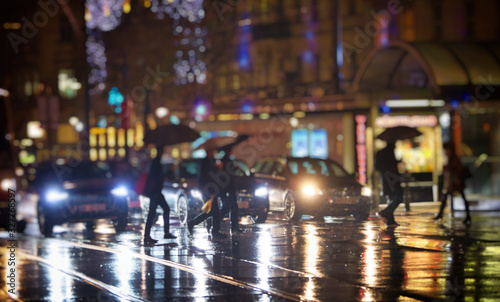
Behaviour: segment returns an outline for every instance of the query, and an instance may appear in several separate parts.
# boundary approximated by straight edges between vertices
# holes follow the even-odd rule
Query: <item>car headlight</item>
[[[324,192],[320,190],[316,187],[311,185],[307,185],[302,188],[302,192],[307,195],[311,196],[318,195],[322,195],[323,193]]]
[[[194,189],[190,191],[190,193],[193,198],[202,199],[202,195],[200,191],[195,189]]]
[[[46,200],[50,202],[56,202],[61,201],[68,198],[69,196],[70,195],[66,192],[57,190],[49,190],[46,194]]]
[[[128,191],[126,187],[122,186],[118,187],[117,187],[111,190],[111,193],[116,196],[120,196],[121,197],[126,196],[128,195]]]
[[[372,193],[372,192],[371,188],[367,187],[362,187],[361,192],[361,194],[362,196],[371,197]]]
[[[8,191],[9,189],[14,190],[16,190],[16,183],[14,178],[6,178],[1,181],[1,189],[5,191]]]
[[[260,187],[256,189],[254,194],[256,195],[254,196],[261,197],[266,197],[268,195],[268,191],[267,187]]]

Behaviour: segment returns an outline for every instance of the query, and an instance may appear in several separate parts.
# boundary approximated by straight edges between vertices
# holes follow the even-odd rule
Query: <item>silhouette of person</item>
[[[441,200],[441,204],[438,215],[433,219],[437,220],[442,218],[444,209],[449,195],[452,204],[453,202],[453,195],[456,191],[460,193],[464,201],[466,212],[466,217],[463,223],[467,225],[471,225],[471,221],[469,207],[469,203],[465,196],[464,192],[465,186],[465,169],[455,152],[454,147],[452,143],[445,143],[443,147],[448,158],[448,162],[443,168],[443,196]]]
[[[153,239],[150,234],[156,215],[156,210],[159,205],[163,210],[164,232],[164,239],[174,239],[177,237],[170,233],[170,227],[169,223],[170,213],[170,209],[161,191],[163,184],[163,172],[161,164],[161,158],[163,154],[163,148],[159,146],[157,155],[153,160],[150,167],[143,194],[151,199],[145,227],[144,238],[144,244],[155,244],[158,240]]]
[[[399,171],[398,167],[399,161],[396,159],[394,151],[395,147],[395,142],[388,141],[386,147],[377,152],[376,156],[375,169],[380,171],[383,181],[383,193],[389,198],[390,202],[386,208],[376,213],[377,217],[378,217],[387,224],[387,226],[395,227],[399,225],[394,218],[394,212],[403,200],[403,190],[401,184],[402,180],[402,176]]]
[[[214,155],[215,149],[206,149],[207,155],[201,162],[198,177],[198,185],[203,196],[203,200],[206,202],[213,196],[212,206],[208,213],[202,212],[187,223],[189,233],[192,234],[195,226],[212,216],[213,223],[212,228],[212,234],[213,238],[226,238],[227,236],[220,232],[220,225],[221,223],[220,212],[218,204],[218,200],[222,192],[222,188],[216,178],[219,173],[219,169],[216,165]]]
[[[223,170],[229,178],[227,184],[222,189],[221,197],[223,202],[221,213],[221,218],[223,218],[226,214],[230,212],[230,227],[233,234],[239,233],[243,232],[238,227],[239,220],[235,178],[236,177],[235,172],[236,167],[229,157],[230,149],[224,149],[225,153],[224,157],[222,159],[222,166]]]

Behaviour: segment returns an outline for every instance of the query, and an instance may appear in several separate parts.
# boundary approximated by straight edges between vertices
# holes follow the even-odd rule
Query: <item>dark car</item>
[[[129,180],[119,175],[113,175],[114,169],[109,163],[101,162],[84,161],[69,164],[46,163],[38,167],[35,180],[33,186],[39,197],[37,207],[38,219],[41,233],[46,236],[52,236],[53,226],[69,222],[93,222],[98,219],[111,219],[117,232],[125,231],[128,221],[128,203],[131,190]]]
[[[177,213],[181,224],[186,224],[189,219],[200,213],[203,204],[202,193],[197,183],[198,176],[201,160],[199,159],[182,160],[178,165],[165,165],[165,174],[166,176],[162,192],[165,197],[170,208]],[[269,206],[267,193],[267,189],[264,185],[259,183],[250,173],[248,165],[241,161],[236,160],[232,161],[235,167],[235,179],[239,212],[240,216],[250,215],[257,222],[264,222],[267,218],[267,214]],[[145,207],[148,207],[146,202]]]
[[[312,158],[270,157],[259,160],[252,169],[256,178],[267,184],[269,193],[270,212],[283,212],[288,220],[297,221],[301,219],[302,214],[309,214],[317,217],[332,216],[352,216],[358,220],[365,220],[369,215],[372,198],[371,189],[361,184],[338,164],[331,160]]]

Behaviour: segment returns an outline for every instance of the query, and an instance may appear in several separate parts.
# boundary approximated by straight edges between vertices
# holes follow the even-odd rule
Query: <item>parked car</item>
[[[283,212],[288,220],[296,221],[300,220],[303,213],[319,217],[328,216],[352,216],[357,220],[365,220],[369,215],[372,198],[372,193],[370,188],[356,181],[355,177],[351,175],[335,162],[327,159],[282,157],[269,157],[258,160],[252,169],[256,178],[268,186],[269,194],[270,212]]]
[[[128,182],[121,176],[113,175],[113,170],[109,163],[101,162],[84,161],[80,162],[64,164],[46,163],[38,167],[35,180],[33,186],[39,197],[37,205],[37,216],[41,233],[46,236],[51,236],[54,226],[69,222],[92,222],[98,219],[111,219],[117,232],[125,231],[128,221],[128,203],[131,189]]]
[[[198,175],[201,159],[190,159],[182,161],[176,165],[170,164],[165,165],[164,171],[166,176],[162,192],[166,199],[171,211],[175,211],[179,218],[181,224],[186,224],[188,220],[195,216],[201,212],[201,208],[204,203],[201,191],[197,183]],[[238,208],[239,208],[239,216],[243,216],[250,215],[256,222],[261,223],[266,221],[269,206],[267,193],[267,189],[264,185],[259,183],[251,174],[248,165],[241,161],[235,160],[233,162],[236,168],[235,180],[236,184]],[[144,211],[149,206],[148,201],[144,202]]]

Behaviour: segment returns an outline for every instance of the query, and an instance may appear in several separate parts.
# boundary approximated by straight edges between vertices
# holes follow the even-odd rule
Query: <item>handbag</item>
[[[143,173],[138,179],[135,184],[134,189],[134,190],[137,194],[142,195],[144,192],[145,187],[148,175],[148,173]]]
[[[211,209],[213,201],[214,196],[211,196],[210,199],[207,200],[204,204],[201,209],[202,209],[203,212],[208,213],[212,210]]]

